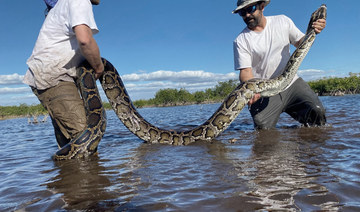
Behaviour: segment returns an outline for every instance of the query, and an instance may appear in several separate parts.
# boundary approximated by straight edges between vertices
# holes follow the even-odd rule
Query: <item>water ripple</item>
[[[327,111],[328,126],[307,128],[301,126],[287,115],[282,114],[276,130],[254,131],[252,120],[248,111],[244,109],[230,127],[216,139],[211,142],[200,142],[186,146],[148,145],[129,132],[117,118],[113,111],[107,111],[108,125],[106,132],[99,146],[99,155],[85,160],[74,160],[54,163],[50,158],[57,148],[50,121],[35,125],[27,123],[27,119],[23,118],[0,121],[1,140],[0,159],[0,211],[133,211],[278,211],[360,211],[360,205],[360,114],[358,110],[360,103],[360,95],[349,95],[340,97],[321,97]],[[220,104],[210,104],[163,108],[143,108],[138,111],[152,123],[162,128],[182,130],[191,128],[205,122]]]

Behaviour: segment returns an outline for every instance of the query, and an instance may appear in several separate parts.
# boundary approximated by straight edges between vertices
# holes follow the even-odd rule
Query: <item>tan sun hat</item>
[[[269,4],[270,2],[270,0],[238,0],[237,3],[237,8],[235,10],[234,9],[232,13],[238,13],[240,9],[241,10],[243,8],[247,7],[247,6],[256,2],[260,2],[263,1],[265,2],[265,6]]]

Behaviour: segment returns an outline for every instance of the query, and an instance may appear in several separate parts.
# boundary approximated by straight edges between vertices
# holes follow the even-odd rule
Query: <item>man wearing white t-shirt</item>
[[[76,76],[76,69],[82,61],[87,60],[94,69],[96,78],[100,77],[104,71],[104,67],[100,56],[100,52],[97,44],[92,35],[97,33],[98,29],[94,19],[92,5],[98,5],[101,0],[44,0],[49,10],[38,36],[35,46],[31,55],[27,62],[29,68],[25,75],[23,82],[29,85],[40,101],[50,114],[54,128],[57,142],[60,148],[65,145],[86,127],[86,117],[83,103],[74,80]]]
[[[244,82],[254,78],[261,78],[266,79],[275,78],[282,73],[290,57],[290,43],[296,47],[301,43],[304,35],[295,25],[290,18],[283,15],[273,16],[263,16],[264,7],[269,4],[271,0],[238,0],[237,7],[233,12],[239,14],[243,19],[247,26],[238,36],[234,42],[234,57],[235,69],[240,71],[239,77],[240,81]],[[281,113],[285,112],[301,123],[306,126],[322,125],[326,123],[325,109],[317,96],[303,79],[296,75],[290,85],[282,92],[272,97],[266,97],[262,98],[259,94],[255,94],[253,98],[249,101],[249,109],[254,121],[255,128],[260,129],[267,129],[275,127]],[[319,19],[312,25],[316,33],[320,33],[326,27],[326,21],[323,19]]]

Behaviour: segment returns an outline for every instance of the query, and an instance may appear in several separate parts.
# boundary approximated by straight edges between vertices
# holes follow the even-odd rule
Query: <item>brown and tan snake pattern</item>
[[[113,65],[108,61],[103,59],[105,70],[101,79],[101,84],[112,107],[118,117],[129,130],[141,139],[149,143],[160,143],[176,145],[185,145],[200,140],[209,141],[216,137],[227,128],[238,115],[255,93],[259,93],[265,97],[277,94],[285,89],[293,79],[301,63],[315,40],[316,34],[311,26],[314,21],[320,18],[326,18],[327,9],[325,5],[321,5],[311,16],[308,28],[304,40],[292,54],[283,73],[276,78],[268,80],[254,80],[245,82],[241,84],[233,91],[229,95],[211,117],[201,125],[190,130],[177,132],[158,128],[147,121],[141,116],[133,105],[119,74]],[[61,149],[55,154],[54,159],[59,160],[82,157],[96,152],[97,146],[105,131],[106,122],[105,113],[102,107],[100,96],[98,93],[93,75],[93,71],[89,65],[84,65],[78,69],[78,85],[82,94],[87,112],[88,122],[88,127],[75,139]]]

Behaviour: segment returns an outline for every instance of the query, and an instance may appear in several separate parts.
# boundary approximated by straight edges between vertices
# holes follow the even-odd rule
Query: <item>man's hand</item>
[[[250,106],[260,99],[261,97],[262,96],[258,93],[256,93],[253,97],[248,103],[249,107]]]
[[[313,23],[312,27],[314,28],[316,34],[319,34],[326,26],[326,20],[324,19],[319,19],[314,22]]]
[[[96,80],[100,78],[102,75],[104,71],[104,67],[102,63],[101,64],[97,69],[93,69],[95,70],[95,76]]]
[[[239,79],[241,82],[245,82],[254,78],[253,76],[252,69],[250,68],[245,68],[240,70]],[[261,95],[257,93],[253,97],[248,103],[249,106],[256,102],[257,101],[261,98]]]

